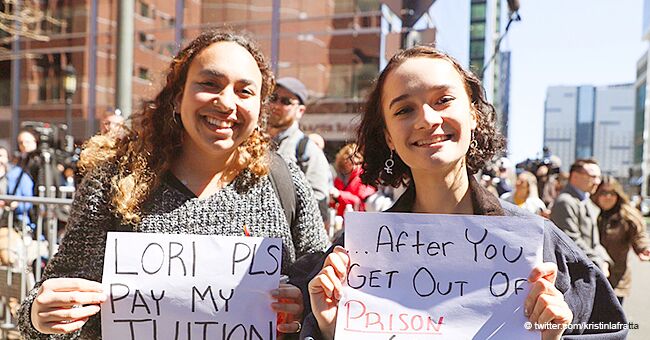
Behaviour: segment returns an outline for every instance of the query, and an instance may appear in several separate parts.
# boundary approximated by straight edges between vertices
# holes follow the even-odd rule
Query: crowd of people
[[[631,273],[628,266],[630,249],[642,261],[650,261],[650,239],[647,232],[645,221],[638,208],[632,202],[617,179],[609,175],[602,175],[597,161],[593,159],[578,159],[571,165],[569,173],[559,172],[559,166],[540,165],[535,174],[526,170],[518,171],[513,190],[507,185],[500,186],[508,188],[500,196],[497,192],[498,183],[509,183],[509,175],[499,176],[498,180],[487,180],[482,182],[491,192],[503,199],[533,213],[549,219],[569,236],[572,240],[605,275],[613,288],[620,303],[629,295],[631,284]],[[501,173],[508,173],[509,169],[500,167]],[[543,186],[539,191],[538,183]]]
[[[356,140],[340,149],[331,167],[323,152],[322,138],[302,132],[298,123],[305,112],[310,93],[301,81],[292,77],[275,79],[265,57],[250,36],[230,31],[212,30],[202,33],[179,52],[168,67],[163,88],[125,123],[120,117],[109,117],[101,133],[85,143],[78,166],[80,177],[65,234],[58,252],[49,262],[42,277],[23,302],[19,314],[20,331],[27,339],[49,339],[55,333],[58,339],[101,339],[100,304],[107,299],[101,283],[106,234],[113,231],[274,237],[282,240],[282,273],[288,275],[291,283],[282,283],[272,294],[277,300],[270,308],[284,316],[276,329],[288,338],[299,333],[301,338],[334,339],[338,303],[350,264],[342,233],[330,241],[325,230],[333,215],[344,216],[346,211],[380,211],[409,213],[482,215],[487,216],[544,216],[543,259],[529,274],[530,287],[522,311],[531,322],[564,325],[572,323],[626,322],[620,303],[629,292],[628,250],[632,248],[641,259],[650,260],[650,247],[642,216],[632,207],[616,179],[601,175],[596,161],[578,159],[567,175],[522,171],[511,186],[505,161],[498,162],[495,180],[478,175],[504,150],[504,139],[497,130],[495,109],[487,100],[479,79],[448,55],[429,46],[419,46],[398,52],[380,73],[365,103]],[[560,328],[542,329],[542,339],[557,339],[570,333],[573,339],[597,335],[601,339],[623,339],[627,330]],[[14,194],[30,176],[9,176],[13,172],[25,172],[18,162],[14,167],[0,165],[7,194]],[[35,148],[36,139],[17,143]],[[27,183],[24,190],[34,191]]]

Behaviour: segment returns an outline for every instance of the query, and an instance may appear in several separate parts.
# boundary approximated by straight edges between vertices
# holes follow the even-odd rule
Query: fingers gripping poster
[[[337,316],[336,339],[539,339],[539,332],[525,330],[524,302],[529,290],[527,279],[533,267],[542,262],[543,220],[538,218],[382,213],[347,213],[346,218],[345,242],[350,258],[350,266]]]
[[[194,235],[179,235],[117,232],[108,233],[102,282],[109,299],[101,305],[102,333],[104,339],[143,340],[263,339],[272,340],[276,335],[276,315],[271,309],[272,299],[269,292],[278,287],[281,266],[282,248],[280,239]]]

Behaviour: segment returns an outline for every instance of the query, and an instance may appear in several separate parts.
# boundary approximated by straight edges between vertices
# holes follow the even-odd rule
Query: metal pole
[[[19,132],[20,117],[19,110],[21,95],[20,97],[21,59],[19,58],[20,50],[20,37],[18,33],[14,33],[14,41],[12,45],[12,52],[13,56],[12,61],[11,75],[12,91],[12,111],[11,130],[12,144],[16,142],[17,136]],[[13,4],[14,8],[14,15],[19,16],[21,4],[22,3],[18,1]],[[21,28],[21,24],[19,20],[15,20],[15,28],[16,32],[19,32]],[[17,150],[17,145],[13,148]]]
[[[279,53],[280,35],[280,12],[281,0],[273,0],[272,7],[272,21],[271,54],[271,65],[273,73],[278,76]]]
[[[36,282],[40,281],[41,275],[41,267],[40,252],[42,240],[41,241],[41,236],[43,232],[43,226],[45,211],[45,204],[40,204],[38,208],[38,213],[36,229],[35,233],[37,245],[38,252],[37,253],[36,264],[34,270],[34,275]],[[39,198],[45,198],[46,196],[45,192],[46,190],[45,186],[40,185],[38,188]]]
[[[389,29],[389,24],[387,19],[384,14],[388,11],[387,5],[383,3],[380,6],[381,10],[380,23],[381,30],[380,31],[380,35],[379,58],[379,72],[383,71],[387,64],[386,51],[386,40]]]
[[[65,110],[66,124],[68,128],[68,134],[72,134],[72,94],[66,93],[65,98]]]
[[[96,74],[97,64],[97,32],[98,0],[91,0],[90,7],[89,30],[88,70],[88,102],[87,115],[86,136],[89,137],[95,134],[96,130],[95,122],[96,110],[96,86],[97,78]]]
[[[118,14],[118,34],[116,91],[116,106],[122,113],[125,119],[128,119],[131,113],[132,99],[132,86],[134,31],[134,0],[120,0]]]
[[[176,6],[175,13],[176,11],[175,30],[175,40],[176,46],[175,55],[180,51],[183,41],[183,37],[184,15],[184,0],[176,0]]]

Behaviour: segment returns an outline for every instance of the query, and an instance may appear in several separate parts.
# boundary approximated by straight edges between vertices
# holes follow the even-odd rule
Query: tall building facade
[[[634,144],[634,154],[632,176],[638,193],[644,196],[650,196],[650,146],[649,142],[650,122],[650,101],[648,101],[649,89],[647,85],[648,77],[648,64],[650,60],[650,48],[640,57],[637,63],[635,89],[635,121]],[[643,40],[650,42],[650,0],[644,0],[643,13],[642,30],[641,35]]]
[[[547,91],[545,107],[544,146],[548,147],[552,153],[558,156],[562,162],[562,170],[567,171],[572,163],[578,158],[594,158],[599,161],[603,173],[620,178],[628,178],[633,163],[634,151],[634,135],[635,121],[634,98],[634,84],[624,84],[607,86],[580,86],[576,87],[564,86],[550,87]]]
[[[498,126],[503,134],[507,136],[507,128],[509,108],[510,70],[510,52],[496,49],[496,45],[500,36],[504,33],[511,14],[505,0],[471,0],[467,1],[447,0],[437,0],[431,8],[431,16],[437,27],[436,46],[452,55],[481,78],[488,100],[494,104],[497,111]]]
[[[115,110],[115,95],[117,40],[118,0],[64,0],[59,1],[32,1],[18,2],[23,6],[32,6],[28,9],[42,19],[29,29],[39,34],[42,39],[21,36],[17,38],[5,32],[0,44],[0,105],[0,138],[6,143],[11,143],[12,125],[27,121],[39,121],[54,124],[66,122],[64,79],[66,69],[72,66],[75,70],[77,82],[76,91],[72,97],[72,122],[70,132],[80,140],[96,132],[98,121]],[[162,81],[161,72],[169,62],[182,42],[175,33],[178,29],[178,23],[184,23],[189,26],[200,24],[201,5],[195,1],[181,1],[180,12],[175,1],[157,0],[134,0],[134,33],[132,84],[134,109],[153,94]]]
[[[155,94],[164,80],[164,70],[179,47],[203,30],[213,27],[228,27],[249,32],[258,40],[266,56],[272,61],[277,77],[292,76],[301,79],[309,89],[311,99],[302,123],[307,130],[322,133],[333,149],[353,138],[354,126],[364,100],[375,78],[386,62],[397,50],[417,44],[433,43],[460,60],[467,67],[482,68],[491,56],[505,16],[501,0],[346,0],[324,1],[287,0],[134,0],[133,111]],[[28,120],[61,123],[65,122],[65,94],[63,88],[64,71],[69,64],[76,70],[78,87],[72,99],[72,133],[80,140],[96,132],[96,122],[115,110],[118,0],[27,1],[53,21],[44,19],[39,24],[39,32],[50,40],[42,42],[22,36],[16,43],[6,34],[0,38],[0,69],[0,138],[10,142],[13,124]],[[496,71],[486,73],[486,85],[492,89],[503,83]],[[487,97],[502,102],[505,97],[490,90]]]

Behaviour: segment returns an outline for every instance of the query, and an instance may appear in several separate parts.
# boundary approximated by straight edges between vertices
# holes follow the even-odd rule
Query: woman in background
[[[348,205],[355,211],[365,211],[365,200],[377,191],[371,186],[363,184],[360,176],[362,172],[361,165],[363,159],[357,152],[357,145],[353,143],[344,146],[337,154],[335,158],[335,168],[338,175],[334,181],[334,188],[331,189],[330,193],[333,199],[332,201],[335,206],[337,212],[337,216],[343,216]]]
[[[544,215],[546,212],[546,206],[543,201],[539,198],[538,193],[537,180],[534,174],[527,171],[522,171],[517,177],[514,191],[504,193],[501,198],[508,202],[515,204],[515,205],[532,213],[544,216],[548,216],[548,214]]]
[[[621,185],[614,177],[606,175],[592,197],[593,201],[600,207],[601,212],[598,218],[598,224],[600,235],[600,242],[606,249],[614,263],[609,269],[610,274],[608,279],[622,305],[625,297],[629,296],[631,285],[631,272],[628,266],[628,253],[631,248],[642,261],[650,261],[650,243],[643,218],[637,209],[631,206],[630,202]]]

